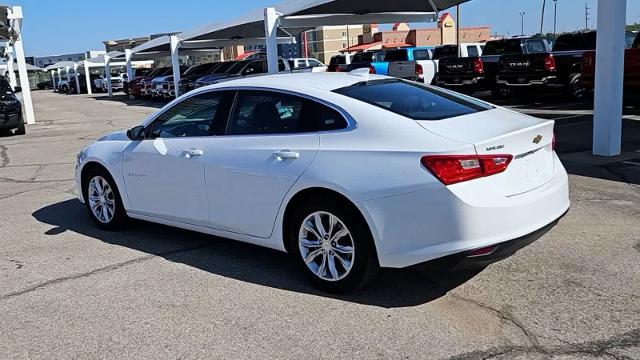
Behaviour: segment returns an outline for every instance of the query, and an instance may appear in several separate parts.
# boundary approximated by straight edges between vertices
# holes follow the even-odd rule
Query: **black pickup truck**
[[[549,51],[549,46],[545,39],[530,37],[516,37],[504,39],[488,41],[485,46],[481,57],[454,58],[444,58],[439,61],[439,70],[437,84],[442,87],[469,92],[489,90],[497,94],[499,89],[496,82],[501,57],[507,55],[515,55],[530,54]]]
[[[586,93],[581,82],[581,68],[584,53],[596,49],[596,31],[583,32],[571,33],[561,35],[557,38],[552,51],[541,52],[533,54],[513,55],[506,55],[501,58],[499,67],[498,84],[516,91],[525,89],[538,90],[555,90],[562,91],[577,99],[584,97]]]

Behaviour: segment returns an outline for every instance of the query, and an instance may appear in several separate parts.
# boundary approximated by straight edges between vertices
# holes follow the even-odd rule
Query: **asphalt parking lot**
[[[532,101],[509,104],[520,111],[557,120],[558,149],[570,173],[572,209],[552,232],[512,257],[475,274],[419,274],[410,270],[384,271],[378,281],[362,292],[344,296],[327,295],[312,289],[285,254],[227,240],[142,222],[132,222],[127,232],[111,233],[97,230],[75,196],[73,177],[76,152],[101,134],[134,126],[161,104],[107,99],[103,96],[67,96],[41,91],[33,93],[38,125],[27,127],[28,135],[0,137],[0,359],[29,358],[199,358],[234,359],[275,358],[316,359],[332,358],[359,359],[640,359],[640,110],[630,105],[626,107],[624,154],[613,159],[590,157],[591,117],[588,104],[567,104]]]

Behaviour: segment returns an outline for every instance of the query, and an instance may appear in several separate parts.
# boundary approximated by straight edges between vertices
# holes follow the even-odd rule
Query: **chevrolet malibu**
[[[80,200],[85,203],[90,216],[101,229],[121,229],[129,217],[219,236],[289,252],[312,281],[326,291],[348,291],[371,281],[380,267],[400,268],[440,263],[450,269],[487,264],[502,259],[538,238],[556,224],[569,208],[567,173],[554,151],[554,122],[530,117],[446,90],[355,70],[351,73],[305,73],[249,77],[200,88],[177,99],[127,132],[117,132],[101,138],[78,154],[76,177]]]

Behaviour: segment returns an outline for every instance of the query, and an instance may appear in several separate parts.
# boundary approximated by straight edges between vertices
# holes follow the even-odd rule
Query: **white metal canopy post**
[[[614,156],[621,153],[622,121],[624,69],[626,8],[626,0],[598,0],[596,65],[595,86],[593,144],[593,155]]]
[[[92,94],[92,90],[91,83],[90,75],[89,64],[87,60],[86,59],[83,63],[84,65],[85,79],[87,88],[87,92],[90,96]]]
[[[110,57],[107,53],[106,55],[105,53],[104,58],[105,79],[105,80],[102,87],[106,86],[108,93],[109,97],[113,97],[111,82],[111,76],[110,61]]]
[[[76,86],[76,93],[79,94],[81,93],[79,76],[78,69],[79,66],[78,63],[74,63],[75,82]]]
[[[178,97],[179,95],[180,67],[179,60],[179,55],[180,39],[175,35],[170,36],[170,47],[172,67],[173,73],[173,77],[175,96]]]
[[[132,54],[131,49],[125,49],[125,58],[126,66],[127,82],[129,82],[133,80],[132,58]]]
[[[65,69],[66,78],[67,82],[67,86],[69,86],[71,80],[70,79],[70,75],[69,70],[70,72],[70,67],[68,66],[66,66]]]
[[[16,36],[13,40],[14,41],[13,45],[15,50],[15,54],[17,59],[20,82],[22,90],[22,97],[26,118],[27,124],[35,124],[35,117],[34,113],[30,87],[26,65],[24,50],[21,33],[22,26],[23,14],[21,6],[12,6],[9,11],[8,17],[12,22],[12,26]]]
[[[51,72],[52,84],[54,92],[56,91],[56,81],[55,70],[52,69]]]
[[[278,21],[279,16],[277,13],[275,8],[271,7],[264,9],[264,20],[265,30],[266,46],[268,69],[268,73],[273,74],[278,73],[278,47],[277,49],[278,41],[277,37]]]
[[[14,65],[14,61],[15,59],[13,51],[13,47],[7,44],[6,48],[5,46],[5,51],[7,55],[7,69],[11,86],[14,90],[17,85],[17,80],[15,74]]]

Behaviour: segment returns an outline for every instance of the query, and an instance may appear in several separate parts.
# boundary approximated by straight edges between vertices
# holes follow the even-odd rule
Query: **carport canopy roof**
[[[75,63],[72,61],[61,61],[48,66],[43,70],[49,71],[50,70],[55,70],[68,67],[73,67]]]
[[[277,12],[282,15],[279,27],[278,36],[290,36],[315,27],[325,25],[341,25],[375,23],[390,23],[402,21],[435,21],[437,12],[465,2],[470,0],[323,0],[290,0],[274,6]],[[261,38],[265,37],[264,12],[260,9],[238,19],[227,22],[212,24],[196,30],[182,33],[178,36],[185,41],[194,40],[237,40],[249,38]]]

